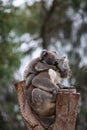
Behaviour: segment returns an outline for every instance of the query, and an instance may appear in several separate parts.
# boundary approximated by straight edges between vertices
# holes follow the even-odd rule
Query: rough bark
[[[62,89],[59,93],[58,91],[56,102],[56,108],[55,119],[54,121],[48,129],[45,125],[46,124],[43,124],[31,109],[31,108],[28,103],[26,95],[26,90],[27,92],[25,81],[22,81],[17,83],[16,82],[15,87],[17,92],[19,105],[20,111],[26,126],[28,130],[48,130],[46,129],[51,130],[75,130],[75,126],[77,113],[78,104],[79,96],[81,94],[75,92],[77,91],[74,89]]]

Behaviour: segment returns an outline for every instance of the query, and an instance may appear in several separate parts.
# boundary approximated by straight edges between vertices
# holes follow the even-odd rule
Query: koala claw
[[[56,96],[59,91],[59,88],[55,89],[53,91],[53,96]]]

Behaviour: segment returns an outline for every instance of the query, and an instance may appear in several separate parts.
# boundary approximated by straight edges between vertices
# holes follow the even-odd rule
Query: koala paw
[[[58,92],[59,92],[59,88],[57,86],[57,88],[53,90],[53,96],[55,99]]]

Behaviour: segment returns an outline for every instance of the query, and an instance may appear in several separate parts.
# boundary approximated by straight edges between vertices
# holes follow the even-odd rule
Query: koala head
[[[57,61],[57,56],[56,52],[53,51],[43,50],[40,55],[40,60],[50,65],[55,65],[55,64]]]
[[[63,58],[58,59],[56,65],[62,78],[70,77],[72,73],[72,72],[69,66],[68,61],[66,57],[61,57]]]

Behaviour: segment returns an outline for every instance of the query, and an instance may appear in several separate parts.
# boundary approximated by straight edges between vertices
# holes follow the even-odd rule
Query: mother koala
[[[34,62],[33,66],[30,67],[33,69],[31,70],[36,70],[33,72],[36,72],[33,77],[32,79],[31,77],[31,83],[28,88],[27,95],[29,103],[34,111],[38,114],[39,117],[48,117],[54,115],[55,111],[55,107],[56,97],[57,92],[61,89],[59,84],[62,78],[65,78],[71,75],[71,71],[68,64],[65,59],[67,58],[63,57],[59,59],[58,59],[56,54],[55,53],[51,51],[46,51],[46,50],[41,53],[40,57],[38,57],[38,62]],[[36,61],[37,61],[37,59],[33,60]],[[31,72],[30,76],[32,74]],[[31,66],[31,62],[30,64]],[[26,79],[27,81],[27,78]]]

